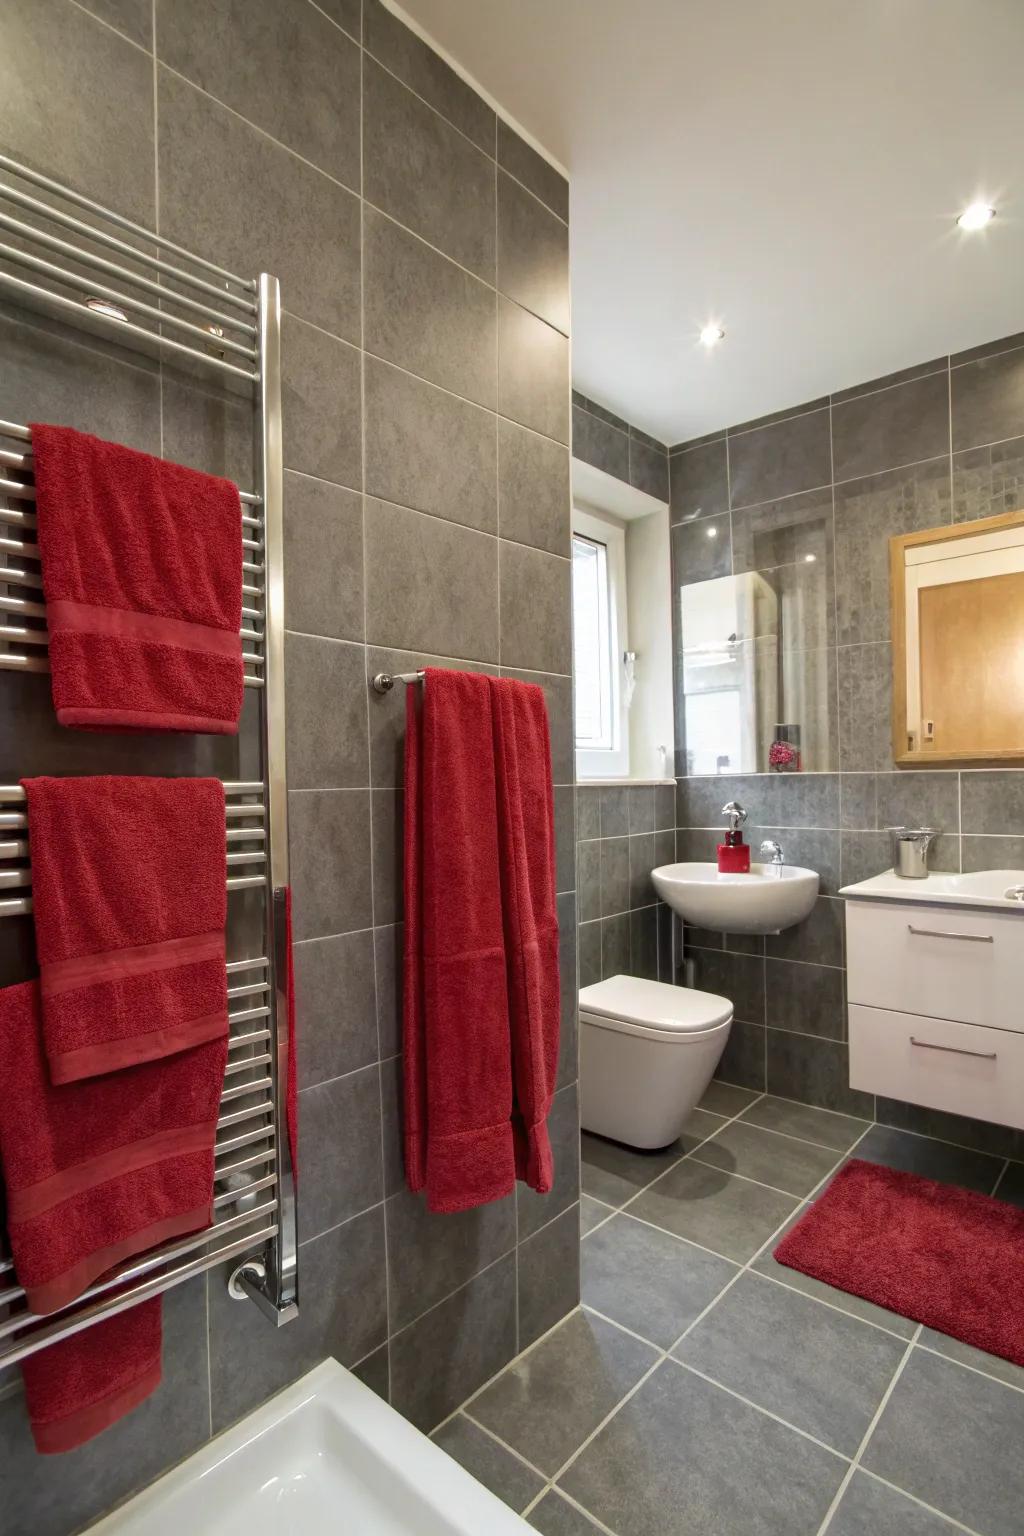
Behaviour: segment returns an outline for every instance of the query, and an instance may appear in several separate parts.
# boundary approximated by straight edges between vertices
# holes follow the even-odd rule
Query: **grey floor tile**
[[[618,1208],[724,1124],[721,1118],[699,1109],[692,1112],[678,1140],[667,1148],[646,1152],[584,1132],[582,1138],[582,1185],[584,1192],[601,1201]]]
[[[917,1326],[915,1322],[850,1293],[838,1290],[817,1279],[778,1263],[773,1256],[772,1249],[768,1248],[753,1264],[752,1269],[807,1295],[827,1302],[854,1316],[876,1324],[907,1340],[912,1337]],[[809,1207],[802,1204],[777,1240],[788,1233]]]
[[[796,1208],[796,1198],[687,1159],[662,1176],[632,1207],[633,1214],[722,1255],[742,1263],[747,1262]]]
[[[591,1314],[576,1312],[525,1356],[514,1362],[467,1407],[473,1418],[492,1431],[534,1465],[551,1475],[555,1473],[658,1358],[654,1349]]]
[[[855,1155],[861,1159],[983,1193],[990,1193],[1002,1171],[1003,1160],[984,1153],[969,1150],[910,1133],[875,1124],[858,1146]]]
[[[728,1172],[733,1172],[797,1196],[807,1196],[837,1164],[840,1154],[832,1150],[737,1121],[729,1125],[714,1138],[700,1147],[695,1155],[702,1161]]]
[[[674,1350],[674,1356],[849,1457],[855,1453],[906,1349],[902,1341],[803,1295],[748,1273],[740,1278]]]
[[[582,1250],[582,1302],[659,1346],[667,1349],[736,1274],[735,1265],[622,1213],[593,1233]]]
[[[924,1328],[917,1343],[945,1357],[994,1377],[1007,1384],[1024,1390],[1024,1367],[929,1328]]]
[[[540,1502],[529,1517],[528,1524],[546,1536],[593,1536],[599,1529],[589,1518],[556,1491],[552,1490]]]
[[[482,1429],[459,1413],[434,1433],[432,1439],[477,1480],[519,1514],[541,1490],[544,1485],[544,1479]]]
[[[598,1225],[613,1215],[614,1208],[585,1194],[581,1198],[581,1227],[582,1235],[586,1236]]]
[[[741,1116],[743,1122],[759,1126],[839,1151],[848,1151],[869,1126],[867,1121],[779,1098],[767,1097],[750,1106]]]
[[[857,1471],[848,1486],[828,1528],[828,1536],[915,1536],[951,1536],[957,1527],[899,1492],[879,1482],[868,1474]]]
[[[617,1413],[567,1471],[561,1482],[569,1493],[620,1536],[806,1536],[817,1531],[845,1471],[847,1462],[668,1359]]]
[[[700,1102],[699,1108],[727,1118],[740,1114],[744,1109],[750,1107],[758,1097],[757,1092],[713,1079]]]
[[[1024,1495],[1024,1461],[1019,1454],[1024,1435],[1024,1394],[925,1351],[915,1349],[887,1404],[864,1455],[863,1466],[985,1536],[1019,1536]]]

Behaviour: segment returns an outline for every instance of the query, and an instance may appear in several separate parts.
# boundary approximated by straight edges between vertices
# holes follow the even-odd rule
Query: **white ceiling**
[[[402,0],[404,10],[570,173],[574,386],[668,442],[683,440],[1024,328],[1024,0]],[[968,238],[954,227],[955,213],[981,195],[1000,212],[990,229]],[[726,341],[709,354],[695,337],[711,316],[726,328]]]

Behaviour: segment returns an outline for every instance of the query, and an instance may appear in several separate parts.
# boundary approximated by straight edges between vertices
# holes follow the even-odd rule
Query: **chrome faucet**
[[[770,854],[769,861],[772,867],[781,869],[785,863],[782,845],[776,839],[765,839],[760,846],[760,854]]]

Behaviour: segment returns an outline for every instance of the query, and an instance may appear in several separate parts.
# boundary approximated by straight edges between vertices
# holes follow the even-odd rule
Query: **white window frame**
[[[629,724],[623,689],[623,653],[628,650],[628,620],[624,524],[593,509],[574,506],[572,516],[572,533],[605,546],[609,589],[609,633],[611,709],[613,728],[613,743],[611,747],[598,749],[575,746],[577,779],[627,778],[629,774]]]

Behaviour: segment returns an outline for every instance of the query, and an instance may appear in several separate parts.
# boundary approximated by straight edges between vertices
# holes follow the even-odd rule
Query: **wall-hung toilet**
[[[585,1130],[646,1150],[667,1146],[677,1138],[686,1120],[704,1093],[725,1048],[733,1016],[733,1005],[725,998],[697,990],[619,974],[579,990],[581,1124]]]

